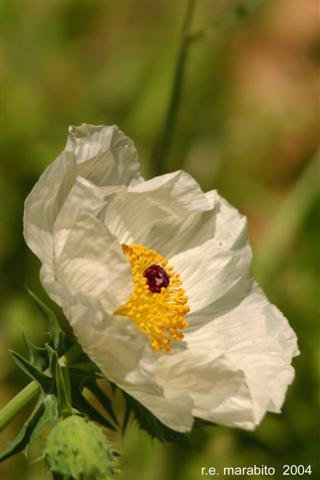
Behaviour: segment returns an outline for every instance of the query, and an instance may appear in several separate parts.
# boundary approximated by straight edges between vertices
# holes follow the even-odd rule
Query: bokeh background
[[[183,168],[193,175],[205,190],[215,188],[248,217],[250,239],[255,253],[254,273],[269,297],[285,314],[298,335],[301,356],[295,359],[296,379],[290,389],[281,415],[268,414],[257,430],[250,433],[223,427],[208,428],[196,434],[195,448],[191,451],[153,441],[132,422],[124,439],[114,439],[124,456],[119,480],[196,480],[201,478],[201,467],[267,465],[276,467],[280,479],[283,463],[312,465],[314,478],[320,478],[316,463],[319,408],[319,276],[320,254],[319,168],[315,157],[318,148],[320,39],[319,34],[319,2],[315,0],[270,0],[264,1],[198,0],[192,24],[194,32],[218,20],[219,26],[207,28],[205,36],[191,46],[172,148],[165,164],[165,171]],[[68,124],[93,123],[116,124],[134,139],[140,152],[143,173],[147,178],[157,169],[152,160],[155,140],[161,127],[168,104],[186,6],[185,0],[59,1],[12,1],[1,1],[2,69],[0,216],[1,306],[0,357],[2,382],[0,403],[5,404],[28,380],[18,371],[9,355],[9,348],[22,352],[22,329],[27,330],[35,342],[43,342],[46,326],[25,290],[26,284],[47,300],[38,280],[39,263],[25,245],[22,234],[23,202],[38,176],[65,146]],[[2,479],[7,480],[45,480],[50,478],[42,462],[37,460],[41,452],[36,445],[30,452],[32,462],[19,455],[1,465]],[[14,435],[24,418],[23,411],[1,436],[1,446]],[[251,12],[232,21],[234,8],[248,5]],[[231,21],[220,22],[227,14]]]

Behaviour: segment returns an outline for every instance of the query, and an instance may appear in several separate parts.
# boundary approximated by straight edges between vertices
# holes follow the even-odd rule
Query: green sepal
[[[121,427],[122,434],[124,434],[128,426],[131,415],[131,414],[133,411],[132,407],[131,406],[128,402],[125,402],[125,411],[122,424],[122,429]]]
[[[22,428],[17,435],[14,440],[12,440],[8,446],[0,455],[0,462],[1,462],[20,452],[24,451],[27,447],[30,441],[32,435],[42,415],[44,410],[44,405],[41,397],[40,399],[28,420],[24,424]]]
[[[72,399],[72,404],[81,412],[88,416],[92,420],[99,423],[105,427],[114,431],[116,430],[115,426],[103,415],[97,410],[93,407],[83,394],[83,390],[88,383],[92,382],[95,378],[94,376],[76,369],[70,369],[70,384]]]
[[[71,404],[71,391],[69,379],[69,373],[67,368],[62,366],[57,361],[56,366],[56,381],[58,404],[59,414],[64,418],[72,414],[73,412]]]
[[[109,381],[113,394],[114,395],[115,395],[118,388],[116,384],[110,381]]]
[[[39,347],[33,344],[27,335],[25,331],[23,331],[23,338],[28,357],[29,362],[34,366],[40,370],[44,370],[47,368],[48,364],[47,350],[43,347]]]
[[[178,445],[184,448],[190,448],[191,444],[187,435],[171,429],[158,420],[154,415],[141,404],[127,393],[123,391],[124,396],[128,413],[128,416],[132,412],[140,428],[146,431],[151,437],[156,438],[161,441],[167,441]]]
[[[116,424],[117,425],[119,425],[119,423],[113,408],[112,403],[110,399],[97,383],[95,378],[90,377],[85,380],[84,385],[97,399]]]
[[[194,428],[198,428],[201,429],[204,427],[214,427],[218,426],[216,423],[203,419],[196,417],[194,417]]]
[[[68,369],[64,366],[60,365],[57,353],[50,345],[46,344],[46,349],[50,358],[50,364],[49,368],[51,375],[55,381],[55,392],[57,397],[57,401],[59,416],[64,418],[72,414],[70,381],[69,383]]]
[[[19,368],[25,372],[29,376],[34,380],[38,382],[44,391],[47,391],[50,386],[52,381],[52,377],[34,366],[27,360],[18,353],[11,350],[10,352]]]
[[[47,368],[51,377],[54,378],[55,378],[55,374],[56,364],[58,361],[58,356],[56,351],[47,343],[46,343],[44,348],[45,348],[47,356],[47,360],[48,368]]]
[[[113,431],[117,431],[116,430],[112,423],[103,416],[99,411],[94,408],[91,404],[83,395],[78,393],[75,399],[74,397],[73,403],[78,410],[83,414],[84,414],[91,420]]]
[[[79,371],[85,372],[88,374],[93,374],[91,375],[97,374],[99,374],[94,376],[101,376],[99,377],[103,378],[105,377],[101,374],[100,373],[100,369],[93,363],[89,360],[85,360],[87,361],[75,362],[77,363],[72,363],[72,369],[81,370]]]
[[[27,288],[28,292],[35,302],[38,307],[41,311],[48,322],[50,333],[52,340],[52,344],[55,350],[59,353],[64,349],[64,345],[66,336],[62,330],[56,315],[34,292]]]
[[[58,411],[57,400],[55,395],[50,394],[44,396],[43,403],[44,408],[43,412],[31,434],[30,443],[40,436],[44,430],[51,429],[58,423]]]

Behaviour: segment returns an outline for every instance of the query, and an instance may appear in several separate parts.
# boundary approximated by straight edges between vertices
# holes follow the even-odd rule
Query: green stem
[[[20,411],[40,393],[40,387],[38,383],[34,381],[32,381],[2,408],[0,412],[0,432],[7,426],[16,415]],[[80,345],[76,343],[59,359],[59,363],[63,366],[69,365],[78,358],[82,351]]]
[[[196,0],[188,0],[187,8],[182,30],[182,37],[177,59],[172,90],[163,128],[159,139],[157,139],[154,149],[153,156],[153,162],[155,174],[160,174],[165,172],[167,157],[170,150],[176,124],[177,114],[181,96],[186,63],[190,44],[188,40],[190,27],[193,15]]]
[[[32,381],[12,399],[1,409],[0,414],[0,433],[16,415],[20,411],[32,400],[35,398],[40,391],[40,386],[34,381]]]

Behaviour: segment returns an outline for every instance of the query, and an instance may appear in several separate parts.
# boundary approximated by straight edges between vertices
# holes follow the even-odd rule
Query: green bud
[[[59,423],[51,432],[47,440],[44,451],[44,458],[54,478],[69,480],[109,480],[114,478],[114,474],[117,472],[116,461],[112,447],[102,432],[94,423],[90,422],[79,416],[75,415],[66,418]]]

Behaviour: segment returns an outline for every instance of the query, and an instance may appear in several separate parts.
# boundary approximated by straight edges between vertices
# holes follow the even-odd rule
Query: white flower
[[[48,293],[63,309],[82,347],[107,377],[138,400],[165,424],[178,431],[190,431],[195,417],[230,426],[252,429],[260,422],[266,411],[279,412],[287,389],[294,376],[291,360],[297,353],[296,336],[279,310],[269,302],[250,274],[251,250],[247,239],[246,220],[214,190],[204,194],[193,178],[181,170],[145,181],[138,173],[137,153],[133,142],[115,127],[84,125],[71,128],[66,148],[41,176],[25,202],[24,233],[26,242],[42,262],[41,275],[42,284]]]

